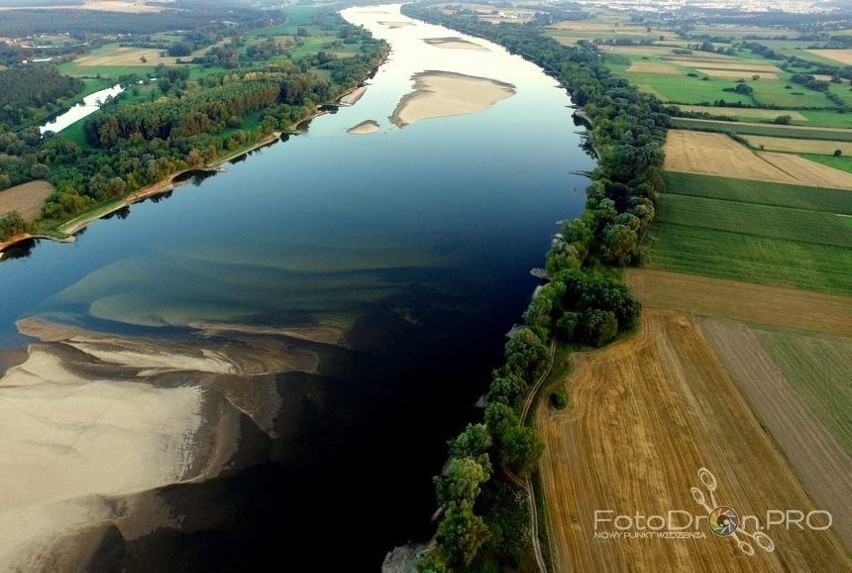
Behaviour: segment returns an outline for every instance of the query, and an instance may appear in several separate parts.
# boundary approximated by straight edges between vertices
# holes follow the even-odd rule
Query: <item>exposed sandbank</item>
[[[227,338],[208,333],[200,342],[121,337],[29,318],[17,322],[20,332],[43,340],[29,347],[27,359],[8,369],[0,379],[0,431],[4,437],[0,460],[0,570],[83,570],[108,526],[115,525],[125,539],[134,539],[163,527],[180,527],[180,522],[154,490],[173,484],[204,481],[220,474],[238,451],[241,438],[241,421],[247,418],[271,437],[281,401],[270,374],[295,370],[315,372],[319,356],[282,338],[238,333]],[[331,330],[313,334],[333,338]]]
[[[516,91],[514,85],[492,79],[444,71],[426,71],[413,75],[414,91],[404,96],[397,105],[390,119],[395,125],[402,127],[426,119],[470,114],[480,112],[513,95]]]
[[[353,105],[360,100],[367,90],[367,86],[361,86],[344,95],[339,98],[339,103],[343,105]]]
[[[422,40],[432,46],[444,49],[457,49],[483,51],[491,51],[479,44],[464,39],[460,37],[441,37],[439,38],[426,38]]]
[[[346,130],[347,133],[351,134],[360,135],[364,135],[377,133],[380,129],[379,123],[374,120],[366,120]]]

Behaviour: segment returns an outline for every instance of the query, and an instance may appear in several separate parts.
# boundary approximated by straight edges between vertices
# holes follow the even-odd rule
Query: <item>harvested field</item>
[[[0,192],[0,217],[12,211],[17,211],[27,220],[33,220],[38,217],[46,199],[56,190],[48,181],[34,181],[12,187]]]
[[[89,54],[75,59],[74,63],[80,66],[155,66],[161,63],[171,65],[175,63],[176,58],[159,56],[162,50],[143,48],[111,46],[96,50]],[[145,63],[139,59],[144,57]]]
[[[790,385],[779,367],[766,352],[754,333],[744,325],[726,320],[702,319],[700,324],[731,376],[745,396],[762,424],[782,450],[818,507],[831,513],[833,517],[833,527],[847,547],[852,547],[852,498],[849,494],[852,489],[852,460]]]
[[[734,117],[742,117],[754,119],[774,120],[777,116],[788,115],[794,120],[799,121],[809,121],[806,117],[799,112],[794,110],[773,110],[753,108],[723,107],[713,106],[679,105],[680,110],[700,113],[703,112],[715,115]]]
[[[852,65],[852,49],[812,49],[807,51],[816,55],[821,56],[840,63],[844,65]]]
[[[718,78],[751,80],[752,75],[759,75],[761,80],[777,80],[779,76],[775,73],[767,72],[756,72],[751,70],[731,69],[718,69],[706,67],[701,68],[696,68],[698,72],[702,73],[709,76]]]
[[[822,127],[787,126],[744,122],[731,122],[712,120],[681,118],[672,118],[673,125],[680,129],[686,129],[715,131],[729,133],[737,133],[741,135],[753,134],[757,135],[811,139],[852,141],[852,130]]]
[[[665,156],[664,170],[709,174],[736,178],[791,183],[799,183],[800,181],[762,158],[741,144],[723,134],[678,130],[669,130],[665,147]]]
[[[681,71],[673,66],[664,63],[647,61],[635,61],[627,70],[627,72],[634,73],[664,74],[669,75],[677,75],[682,73]]]
[[[761,152],[757,154],[785,173],[793,177],[799,184],[830,188],[852,189],[852,173],[847,172],[814,162],[802,157],[787,153]]]
[[[733,70],[737,71],[761,74],[764,72],[771,73],[779,73],[780,71],[777,67],[769,65],[765,65],[757,63],[753,64],[749,62],[724,60],[714,60],[696,59],[691,56],[688,58],[674,58],[664,57],[666,61],[682,66],[698,68],[704,68],[716,70]]]
[[[617,46],[607,47],[605,46],[600,49],[605,52],[609,52],[631,56],[662,56],[663,54],[670,53],[670,48],[658,46]]]
[[[666,60],[675,61],[681,65],[693,67],[700,65],[707,65],[707,62],[727,62],[742,66],[742,61],[730,56],[722,54],[706,53],[708,52],[700,53],[696,52],[687,56],[676,54],[672,55],[670,49],[668,54],[661,57]]]
[[[546,502],[554,568],[559,571],[702,571],[717,570],[756,571],[848,571],[852,563],[834,531],[802,531],[773,527],[766,530],[777,548],[770,554],[755,546],[754,556],[743,555],[733,539],[715,537],[703,522],[696,531],[706,536],[698,539],[606,539],[595,536],[595,511],[613,511],[602,516],[666,515],[671,510],[680,510],[696,516],[706,514],[690,494],[690,487],[703,488],[696,471],[705,466],[717,477],[716,500],[743,514],[762,516],[771,508],[815,509],[806,492],[753,413],[693,319],[686,314],[651,310],[644,312],[639,334],[598,352],[574,354],[576,368],[564,384],[569,397],[567,410],[555,411],[543,400],[536,412],[537,427],[547,446],[539,467]],[[597,532],[617,532],[611,521],[598,524]]]
[[[852,142],[824,140],[804,140],[788,138],[771,137],[763,136],[747,136],[750,145],[757,147],[763,146],[764,149],[771,151],[779,151],[797,153],[809,153],[830,155],[834,154],[835,150],[840,149],[843,155],[848,155],[852,154]]]
[[[647,308],[675,310],[716,317],[847,337],[852,337],[852,297],[814,292],[649,269],[628,269],[625,274],[625,281],[633,294]]]

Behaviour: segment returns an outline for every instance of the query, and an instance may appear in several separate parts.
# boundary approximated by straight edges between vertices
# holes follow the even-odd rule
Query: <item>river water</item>
[[[97,91],[84,97],[83,102],[76,105],[39,128],[41,133],[51,132],[58,133],[80,120],[85,118],[99,110],[102,103],[106,101],[108,97],[114,98],[123,92],[125,88],[118,84],[112,87]]]
[[[429,518],[435,506],[431,476],[440,471],[448,439],[478,414],[474,404],[487,388],[489,371],[499,363],[506,332],[518,321],[536,284],[529,269],[541,265],[558,220],[576,216],[584,205],[586,180],[572,172],[594,167],[580,147],[580,129],[572,121],[569,96],[538,68],[481,39],[465,38],[484,49],[437,48],[422,39],[462,36],[451,30],[416,22],[399,15],[397,5],[346,10],[343,16],[391,43],[393,50],[356,105],[314,119],[304,133],[232,161],[225,172],[187,185],[166,199],[137,204],[116,217],[94,223],[71,245],[45,242],[0,263],[0,347],[10,351],[34,340],[17,333],[15,320],[28,316],[127,338],[139,336],[203,345],[210,335],[198,325],[221,324],[274,331],[302,325],[319,325],[345,332],[344,342],[295,341],[319,357],[319,367],[283,371],[272,377],[279,403],[273,432],[262,432],[243,417],[239,457],[222,476],[192,483],[166,484],[157,493],[180,520],[129,541],[111,530],[95,552],[93,569],[202,571],[274,568],[285,571],[375,571],[390,547],[431,535]],[[400,99],[412,89],[411,74],[428,70],[450,71],[514,84],[516,94],[479,113],[424,120],[399,129],[388,119]],[[351,135],[346,130],[368,119],[380,124],[376,134]]]

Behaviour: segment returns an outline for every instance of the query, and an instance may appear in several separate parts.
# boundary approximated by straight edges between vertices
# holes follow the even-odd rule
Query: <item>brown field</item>
[[[12,211],[18,211],[26,220],[33,220],[37,218],[47,198],[53,193],[55,189],[52,184],[46,181],[34,181],[12,187],[6,190],[0,191],[0,217]]]
[[[753,108],[722,107],[710,106],[683,105],[677,106],[682,110],[696,112],[705,112],[716,115],[721,115],[735,117],[743,117],[772,120],[781,115],[789,115],[794,121],[810,121],[806,117],[799,112],[794,110],[773,110]],[[750,140],[754,136],[748,136]]]
[[[762,145],[766,150],[799,153],[825,154],[829,155],[833,154],[835,150],[840,149],[844,155],[852,154],[852,142],[819,140],[805,140],[764,136],[748,135],[746,137],[752,147],[759,147]],[[787,113],[785,112],[774,112],[777,113]]]
[[[671,48],[656,46],[602,46],[601,50],[605,52],[609,52],[631,56],[662,56],[663,54],[670,53]]]
[[[176,57],[164,57],[160,56],[161,50],[157,49],[126,47],[117,47],[102,55],[91,54],[80,57],[73,61],[80,66],[131,66],[135,65],[144,66],[155,66],[161,63],[166,64],[175,64]],[[147,60],[144,63],[139,59],[143,57]]]
[[[694,320],[688,314],[646,309],[639,334],[600,351],[574,354],[576,368],[564,383],[569,397],[567,410],[555,411],[543,400],[536,411],[537,427],[547,446],[539,468],[548,514],[551,553],[556,571],[848,571],[852,564],[835,531],[799,531],[773,527],[766,531],[777,547],[771,554],[754,545],[754,556],[742,554],[733,538],[714,537],[704,521],[695,531],[706,534],[702,539],[604,539],[595,537],[595,512],[610,510],[616,515],[666,515],[671,510],[680,510],[696,516],[707,514],[689,492],[694,485],[706,493],[696,473],[705,466],[717,477],[716,502],[732,507],[741,515],[763,516],[768,509],[789,508],[808,512],[815,507],[770,437],[766,433]],[[617,531],[611,522],[600,525],[599,532]],[[741,541],[752,541],[740,531],[736,534]]]
[[[735,320],[817,332],[839,336],[852,337],[852,300],[844,296],[770,286],[649,269],[628,269],[625,274],[625,281],[633,294],[645,306],[650,308],[675,310]]]
[[[805,405],[800,396],[788,382],[778,365],[767,353],[753,331],[744,325],[726,320],[702,319],[700,323],[703,331],[712,344],[728,371],[751,405],[758,418],[784,453],[809,493],[819,508],[830,512],[833,516],[833,527],[847,546],[852,546],[852,471],[852,460],[813,412]]]
[[[645,73],[671,75],[677,75],[682,73],[680,70],[673,66],[661,62],[641,61],[635,61],[626,71],[630,73]]]
[[[771,163],[779,169],[795,178],[798,184],[811,186],[848,189],[852,189],[852,173],[829,167],[799,156],[786,153],[761,152],[757,155]]]
[[[665,156],[664,169],[669,170],[723,176],[734,178],[793,183],[801,183],[801,181],[762,158],[743,145],[735,141],[725,134],[680,130],[669,130],[665,148]]]
[[[741,66],[743,65],[742,61],[728,55],[711,53],[702,53],[696,52],[689,55],[671,54],[671,50],[669,50],[669,55],[663,56],[663,59],[676,62],[682,65],[687,65],[692,67],[701,65],[708,66],[707,62],[720,63],[730,63]]]
[[[746,71],[759,74],[764,72],[775,73],[779,73],[779,69],[771,65],[753,64],[747,62],[719,60],[720,61],[702,59],[691,56],[685,57],[680,56],[676,57],[666,57],[665,60],[679,65],[690,67],[698,67],[717,70],[727,70]]]
[[[760,79],[769,80],[778,79],[778,75],[776,73],[766,72],[759,72],[751,70],[725,69],[714,69],[706,67],[701,68],[695,68],[700,72],[709,76],[719,78],[742,79],[748,80],[754,75],[759,75]]]
[[[812,49],[807,51],[814,54],[836,61],[844,65],[852,65],[852,49]]]

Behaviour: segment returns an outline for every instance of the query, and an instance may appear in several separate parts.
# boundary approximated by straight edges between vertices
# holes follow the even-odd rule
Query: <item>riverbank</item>
[[[268,145],[281,138],[283,132],[277,131],[256,142],[220,157],[214,161],[203,166],[185,169],[171,174],[162,180],[133,192],[118,200],[97,207],[60,224],[47,232],[18,234],[5,241],[0,242],[0,260],[3,260],[3,252],[15,246],[30,240],[49,240],[63,243],[74,242],[76,234],[93,222],[145,199],[171,192],[183,186],[186,182],[174,182],[175,179],[186,173],[194,171],[210,171],[223,172],[227,170],[223,165],[237,157]],[[341,104],[354,105],[363,95],[366,90],[366,86],[361,85],[345,93],[336,100]],[[297,134],[309,122],[327,113],[318,106],[315,113],[297,123],[295,127]]]

